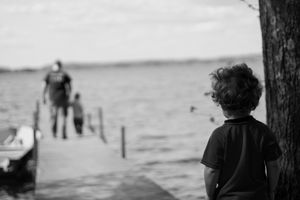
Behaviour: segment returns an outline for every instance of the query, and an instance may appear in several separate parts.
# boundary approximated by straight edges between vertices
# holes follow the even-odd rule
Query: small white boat
[[[37,149],[35,148],[34,141],[34,131],[32,127],[28,126],[22,126],[18,128],[9,128],[0,130],[0,185],[8,181],[9,182],[14,181],[20,182],[20,181],[34,178],[36,169],[36,162],[35,157]],[[41,137],[41,133],[38,131],[36,131],[36,137],[37,139]]]

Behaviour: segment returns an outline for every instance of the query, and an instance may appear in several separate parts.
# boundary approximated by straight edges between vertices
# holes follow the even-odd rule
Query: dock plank
[[[166,191],[154,182],[146,177],[137,175],[131,172],[120,172],[116,173],[104,174],[97,176],[81,177],[81,178],[59,181],[53,181],[55,182],[41,184],[37,200],[94,200],[157,200],[178,200],[173,195]]]
[[[38,164],[37,183],[76,178],[83,176],[98,175],[98,174],[107,173],[115,171],[129,170],[132,165],[119,157],[111,151],[96,137],[89,137],[87,138],[74,138],[67,140],[58,140],[50,139],[40,142],[39,147]]]
[[[154,182],[148,178],[144,176],[127,176],[126,178],[122,180],[120,185],[114,189],[114,193],[111,197],[104,199],[107,200],[160,200],[177,200],[172,194],[165,190]]]

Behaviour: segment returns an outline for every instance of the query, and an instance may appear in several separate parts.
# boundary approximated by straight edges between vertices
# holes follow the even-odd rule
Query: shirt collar
[[[254,119],[250,114],[249,116],[243,117],[242,118],[230,119],[224,121],[225,124],[236,124],[248,122],[254,120]]]

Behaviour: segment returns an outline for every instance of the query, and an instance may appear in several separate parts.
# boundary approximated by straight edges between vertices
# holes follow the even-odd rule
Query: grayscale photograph
[[[300,200],[300,0],[132,0],[0,0],[0,200]]]

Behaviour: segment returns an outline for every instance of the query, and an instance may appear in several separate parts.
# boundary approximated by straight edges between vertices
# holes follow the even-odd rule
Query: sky
[[[101,0],[0,0],[0,66],[7,66],[13,68],[25,66],[39,67],[60,58],[64,62],[113,62],[133,60],[166,59],[207,58],[212,58],[235,55],[261,53],[261,35],[258,15],[258,11],[253,10],[240,0]],[[257,4],[251,0],[250,3]]]

